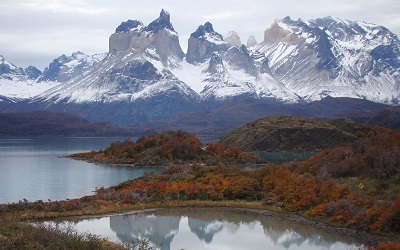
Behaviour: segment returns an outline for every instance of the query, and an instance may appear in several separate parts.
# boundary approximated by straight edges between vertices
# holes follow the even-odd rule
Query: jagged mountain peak
[[[130,20],[123,22],[116,28],[115,32],[118,33],[131,32],[129,31],[140,30],[144,26],[142,22],[138,20],[132,20],[128,19]]]
[[[309,25],[314,27],[318,27],[326,32],[330,36],[335,40],[342,41],[346,41],[357,40],[359,41],[364,40],[364,44],[361,46],[366,46],[370,49],[378,44],[388,44],[397,43],[398,39],[397,35],[391,32],[386,28],[382,26],[370,23],[359,21],[343,20],[335,17],[327,16],[329,17],[320,18],[309,21]],[[375,41],[372,44],[371,41]]]
[[[18,67],[11,63],[6,60],[4,56],[0,55],[0,79],[5,79],[5,80],[21,82],[26,81],[31,81],[36,79],[41,73],[41,71],[37,69],[37,68],[33,66],[29,66],[29,67],[25,69]]]
[[[130,21],[131,25],[127,24],[125,28],[120,30],[129,30],[129,32],[117,32],[111,35],[109,39],[109,53],[119,55],[118,59],[122,61],[117,64],[122,64],[127,63],[133,60],[148,60],[155,64],[162,71],[163,66],[164,67],[172,68],[177,67],[178,62],[183,59],[184,54],[180,46],[177,32],[174,29],[170,21],[170,14],[163,9],[158,18],[145,27],[143,25],[140,21]]]
[[[207,40],[211,42],[215,42],[217,41],[221,42],[224,40],[222,35],[214,31],[213,26],[210,22],[206,22],[204,25],[200,25],[197,30],[193,33],[192,32],[191,37],[203,40]]]
[[[33,80],[38,78],[42,73],[40,70],[33,66],[29,66],[25,69],[24,70],[26,74],[27,74],[28,78]]]
[[[80,51],[77,51],[68,56],[64,54],[53,60],[36,81],[41,82],[45,82],[49,81],[56,82],[65,82],[81,74],[102,60],[106,55],[105,53],[102,54],[88,55]]]
[[[233,31],[229,31],[226,35],[223,36],[223,40],[230,44],[230,45],[240,47],[242,44],[240,37],[237,32]]]
[[[273,25],[265,31],[265,41],[251,49],[257,49],[266,54],[273,75],[287,86],[306,100],[317,100],[328,95],[336,97],[343,96],[360,98],[389,103],[397,103],[399,98],[398,86],[400,86],[400,42],[397,36],[381,26],[364,22],[345,20],[329,16],[308,21],[299,20],[295,21],[288,17],[275,21]],[[298,63],[302,61],[308,63]]]
[[[19,72],[20,70],[14,65],[8,62],[4,57],[0,55],[0,78],[12,80],[14,75],[17,73],[19,76],[21,72]]]
[[[159,18],[158,18],[145,27],[144,30],[150,32],[156,32],[163,29],[167,29],[172,31],[175,32],[175,31],[170,21],[170,16],[169,12],[168,12],[163,9],[162,9],[160,13],[160,14]]]
[[[248,48],[250,48],[257,45],[258,44],[256,39],[254,35],[250,35],[247,41],[247,44],[246,44]]]
[[[292,32],[286,28],[284,27],[286,26],[279,25],[278,21],[275,21],[271,26],[264,31],[264,43],[267,44],[275,44],[282,41],[285,42],[290,42],[288,41],[293,40],[295,41],[297,39],[293,39]]]
[[[17,68],[16,66],[11,63],[7,61],[3,55],[0,55],[0,65],[6,65],[10,67]]]
[[[208,59],[209,59],[213,52],[218,51],[226,51],[231,45],[224,41],[223,36],[215,31],[214,30],[212,25],[210,22],[206,22],[204,25],[200,25],[196,31],[192,33],[189,39],[188,44],[188,49],[186,57],[187,62],[192,63],[199,63],[203,62]]]

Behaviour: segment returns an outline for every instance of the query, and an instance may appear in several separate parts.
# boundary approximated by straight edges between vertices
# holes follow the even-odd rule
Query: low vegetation
[[[38,223],[32,224],[10,221],[0,217],[0,249],[5,250],[11,250],[16,249],[20,250],[43,249],[47,249],[51,250],[56,249],[97,250],[121,250],[125,249],[136,250],[154,250],[158,248],[156,246],[152,246],[148,240],[138,240],[119,244],[110,242],[106,239],[93,234],[77,232],[73,227],[67,226],[63,226],[51,225],[43,223]]]
[[[229,134],[222,138],[220,142],[226,146],[238,146],[246,151],[319,151],[324,149],[350,145],[360,139],[369,137],[374,134],[386,131],[386,129],[377,127],[372,127],[340,122],[318,120],[304,117],[286,116],[270,116],[247,124],[233,131]]]
[[[6,221],[1,219],[0,226],[0,249],[112,249],[106,247],[105,243],[106,241],[94,235],[86,234],[79,234],[73,231],[66,229],[62,230],[58,228],[50,227],[43,224],[39,224],[35,226],[28,224]]]
[[[370,129],[354,143],[341,147],[324,150],[305,162],[293,162],[285,165],[265,166],[255,170],[242,170],[234,163],[258,160],[254,155],[242,152],[239,148],[233,147],[226,148],[220,144],[210,144],[203,148],[201,143],[195,136],[181,132],[171,132],[139,139],[136,143],[129,141],[114,143],[103,151],[78,154],[73,156],[109,163],[132,163],[137,161],[145,165],[150,159],[157,158],[152,164],[173,163],[160,175],[147,174],[143,177],[125,182],[110,188],[99,188],[94,195],[67,201],[45,202],[41,201],[31,202],[24,200],[14,204],[0,205],[0,215],[4,218],[11,218],[15,220],[47,218],[73,215],[98,214],[135,209],[164,206],[224,206],[266,209],[282,212],[299,214],[307,218],[338,226],[350,228],[366,232],[388,235],[399,241],[400,232],[400,131],[379,129]],[[400,243],[393,242],[380,244],[376,249],[396,249]],[[215,163],[211,166],[203,166],[203,162]]]
[[[69,157],[91,160],[96,162],[112,164],[128,164],[148,166],[163,165],[163,166],[175,164],[200,163],[211,165],[221,163],[255,163],[263,161],[257,154],[244,152],[238,147],[234,146],[226,148],[221,144],[208,143],[205,147],[202,143],[195,135],[179,131],[172,131],[159,134],[142,137],[135,142],[129,139],[122,142],[113,142],[110,147],[103,150],[74,154]]]

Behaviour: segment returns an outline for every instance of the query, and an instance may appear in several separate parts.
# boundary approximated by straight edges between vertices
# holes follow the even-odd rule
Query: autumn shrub
[[[384,242],[386,243],[382,243],[377,246],[371,249],[374,250],[400,250],[400,242]]]
[[[388,207],[387,208],[383,213],[379,214],[379,216],[376,222],[370,226],[371,229],[379,231],[385,231],[400,232],[400,199],[397,199],[396,201],[390,202]]]
[[[337,186],[331,181],[322,180],[312,177],[303,176],[284,167],[277,167],[268,175],[263,178],[263,185],[264,189],[269,197],[272,197],[278,201],[282,202],[287,209],[291,211],[299,211],[314,207],[320,204],[339,199],[347,194],[347,190]]]
[[[385,178],[391,175],[400,173],[400,131],[385,131],[383,132],[375,132],[371,134],[371,140],[360,140],[348,147],[341,147],[330,149],[326,149],[303,163],[298,169],[303,173],[310,173],[318,176],[322,178],[339,178],[356,176],[374,178]]]

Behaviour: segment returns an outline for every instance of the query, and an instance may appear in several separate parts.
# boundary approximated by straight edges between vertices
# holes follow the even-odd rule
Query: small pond
[[[139,239],[147,239],[153,244],[159,246],[164,250],[175,249],[254,249],[303,249],[307,250],[318,249],[359,249],[365,247],[362,243],[348,236],[326,231],[307,225],[296,223],[285,219],[262,215],[252,212],[246,212],[235,210],[229,210],[205,209],[163,209],[133,214],[113,216],[93,219],[78,220],[60,223],[64,226],[73,226],[80,232],[89,232],[106,237],[115,242],[127,242]]]

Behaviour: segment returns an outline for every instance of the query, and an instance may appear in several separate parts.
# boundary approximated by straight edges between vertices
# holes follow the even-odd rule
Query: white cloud
[[[258,42],[262,41],[264,31],[274,20],[289,16],[293,19],[309,20],[330,15],[343,19],[365,21],[385,26],[395,33],[400,35],[400,0],[394,0],[285,0],[278,1],[266,0],[220,0],[216,1],[208,0],[198,1],[176,0],[169,1],[161,0],[138,1],[133,0],[3,0],[0,3],[0,52],[10,61],[18,66],[25,67],[32,64],[42,69],[55,58],[63,54],[69,54],[75,51],[80,50],[86,53],[100,53],[108,50],[108,38],[120,23],[129,19],[137,19],[146,24],[157,18],[162,8],[170,12],[173,25],[180,36],[181,46],[185,52],[190,34],[207,21],[211,22],[218,33],[225,34],[231,30],[236,30],[244,43],[250,35],[255,35]]]
[[[210,21],[215,20],[226,19],[235,18],[239,18],[244,15],[244,12],[240,11],[223,11],[221,12],[217,12],[209,15],[201,16],[199,16],[205,20],[209,20]]]
[[[86,14],[101,14],[107,12],[106,8],[100,8],[90,4],[86,3],[85,1],[73,0],[65,1],[67,0],[27,0],[20,3],[18,7],[27,8],[33,11],[37,10],[40,11],[50,11],[58,13],[61,12],[70,12]]]

